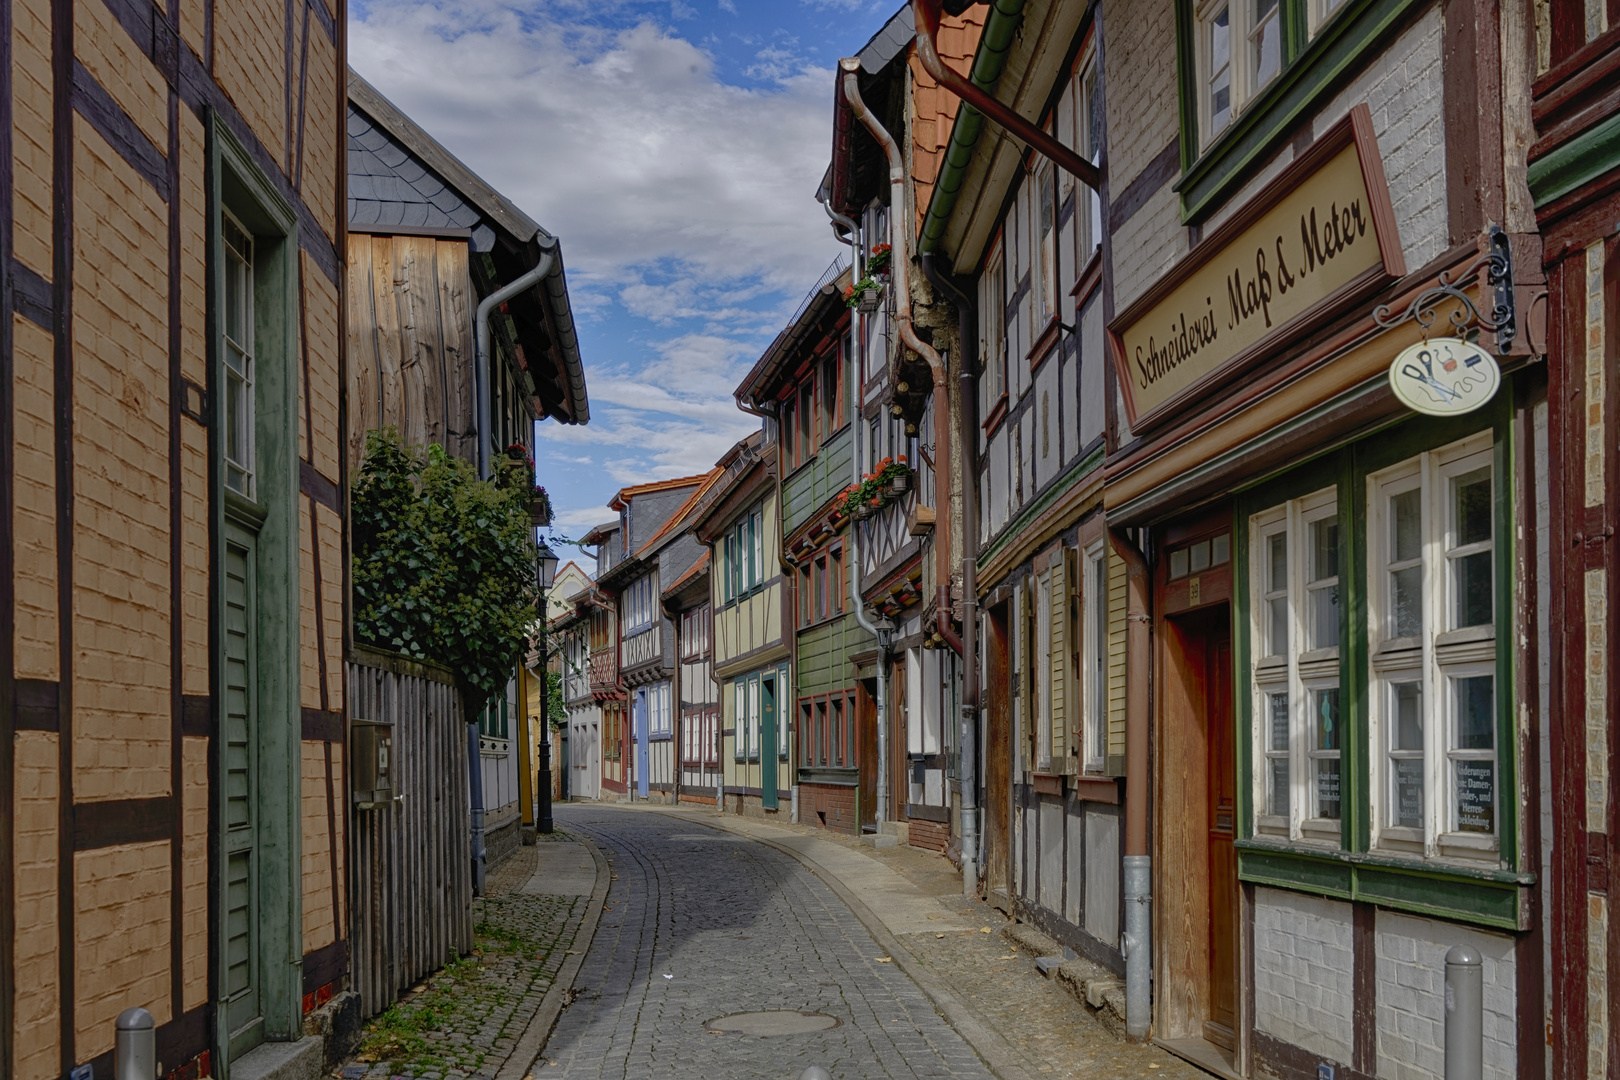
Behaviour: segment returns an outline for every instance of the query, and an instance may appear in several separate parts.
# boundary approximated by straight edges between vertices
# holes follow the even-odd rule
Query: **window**
[[[1343,4],[1345,0],[1309,0],[1308,4],[1309,18],[1309,31],[1312,36],[1319,32],[1322,28]]]
[[[735,733],[734,738],[735,757],[738,762],[759,761],[761,738],[761,680],[759,674],[734,680]]]
[[[741,599],[763,584],[765,562],[763,524],[763,503],[740,519],[722,541],[724,567],[722,575],[724,602],[729,603]]]
[[[790,468],[795,464],[796,445],[796,412],[797,400],[795,396],[791,395],[780,401],[781,429],[781,455],[784,465]]]
[[[1036,174],[1037,225],[1036,248],[1039,260],[1039,271],[1036,282],[1038,290],[1037,308],[1038,314],[1037,331],[1056,315],[1058,299],[1057,272],[1056,209],[1055,171],[1049,163],[1045,163]]]
[[[1083,591],[1082,665],[1084,688],[1083,718],[1084,722],[1085,768],[1098,773],[1106,767],[1108,706],[1108,595],[1109,591],[1107,546],[1105,542],[1099,542],[1086,552]]]
[[[1265,763],[1256,772],[1256,831],[1337,846],[1341,843],[1343,718],[1341,706],[1339,649],[1343,616],[1339,585],[1341,550],[1337,488],[1328,488],[1272,509],[1251,519],[1250,579],[1253,584],[1253,708],[1256,718],[1256,758]],[[1171,573],[1209,565],[1215,544],[1205,540],[1171,556]]]
[[[224,275],[224,346],[226,400],[224,414],[225,483],[229,489],[247,498],[254,498],[254,430],[256,419],[254,392],[254,243],[252,235],[229,211],[221,210],[225,258]]]
[[[1200,117],[1202,144],[1207,145],[1227,127],[1233,117],[1279,73],[1283,62],[1280,0],[1219,0],[1201,5],[1197,15]]]
[[[800,391],[799,406],[799,448],[796,464],[801,464],[807,461],[815,454],[817,447],[817,433],[815,429],[815,411],[814,404],[815,394],[814,381],[812,377]]]
[[[654,685],[648,689],[646,698],[648,714],[648,731],[650,739],[672,737],[671,684],[666,681]]]
[[[650,626],[654,618],[654,583],[652,575],[648,575],[632,583],[625,591],[622,600],[624,612],[626,636],[640,631]]]
[[[1494,858],[1498,848],[1497,715],[1495,601],[1496,494],[1489,434],[1415,457],[1368,477],[1368,552],[1375,579],[1369,590],[1369,646],[1373,671],[1370,705],[1373,737],[1374,846],[1432,856]]]
[[[1098,75],[1094,49],[1088,49],[1079,67],[1075,115],[1076,130],[1074,143],[1081,155],[1094,164],[1099,164],[1103,140],[1103,102],[1098,90]],[[1102,235],[1100,195],[1089,187],[1076,183],[1079,216],[1076,231],[1076,268],[1083,267],[1100,245]]]
[[[683,660],[693,660],[700,659],[707,654],[709,647],[709,608],[707,604],[703,604],[682,614],[681,647],[681,656]]]
[[[822,359],[820,368],[821,438],[824,443],[841,425],[842,410],[841,373],[840,354],[836,346]]]
[[[983,408],[986,416],[1005,393],[1005,367],[1006,347],[1004,322],[1006,301],[1004,263],[999,242],[993,250],[986,271],[981,278],[981,314],[982,336],[980,351],[983,366],[981,377],[984,394]]]

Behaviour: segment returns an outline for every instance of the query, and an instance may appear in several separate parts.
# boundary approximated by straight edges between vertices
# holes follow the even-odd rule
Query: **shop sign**
[[[1500,384],[1500,370],[1495,359],[1477,346],[1458,338],[1446,337],[1419,343],[1400,352],[1390,365],[1388,376],[1393,393],[1403,404],[1417,412],[1433,416],[1448,416],[1471,412],[1490,402]]]
[[[1109,329],[1112,352],[1133,429],[1169,412],[1215,379],[1233,376],[1300,332],[1320,324],[1322,316],[1406,273],[1368,107],[1358,105],[1149,293],[1126,310]]]

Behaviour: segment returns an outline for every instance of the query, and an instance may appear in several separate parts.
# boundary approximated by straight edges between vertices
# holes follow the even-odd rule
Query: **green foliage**
[[[450,455],[438,443],[424,448],[404,447],[395,428],[368,432],[365,458],[352,486],[354,620],[356,639],[376,647],[443,664],[454,671],[465,706],[472,716],[504,689],[520,654],[535,611],[535,559],[530,522],[531,482],[521,462],[497,457],[493,481],[480,481],[471,465]]]
[[[546,716],[550,726],[554,731],[565,726],[567,715],[567,707],[563,692],[563,680],[561,672],[547,672],[547,685]]]

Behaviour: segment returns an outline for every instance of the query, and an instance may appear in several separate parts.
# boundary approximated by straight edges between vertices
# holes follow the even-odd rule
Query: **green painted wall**
[[[853,616],[847,614],[798,632],[797,660],[798,672],[797,697],[803,697],[827,693],[852,686],[855,681],[853,668],[848,660],[848,652],[858,652],[873,645],[873,639],[858,623]]]
[[[789,536],[851,482],[852,427],[848,424],[829,441],[821,446],[815,459],[787,477],[783,485],[784,516],[783,533]]]

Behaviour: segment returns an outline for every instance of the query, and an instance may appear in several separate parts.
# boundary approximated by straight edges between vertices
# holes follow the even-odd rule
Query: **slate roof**
[[[915,36],[915,30],[910,2],[903,5],[878,33],[873,36],[857,55],[863,71],[870,75],[878,73],[891,61],[905,51]]]
[[[473,250],[485,253],[493,248],[496,233],[476,207],[458,195],[371,118],[350,103],[347,122],[349,219],[352,225],[400,225],[422,228],[464,228],[470,231]]]

